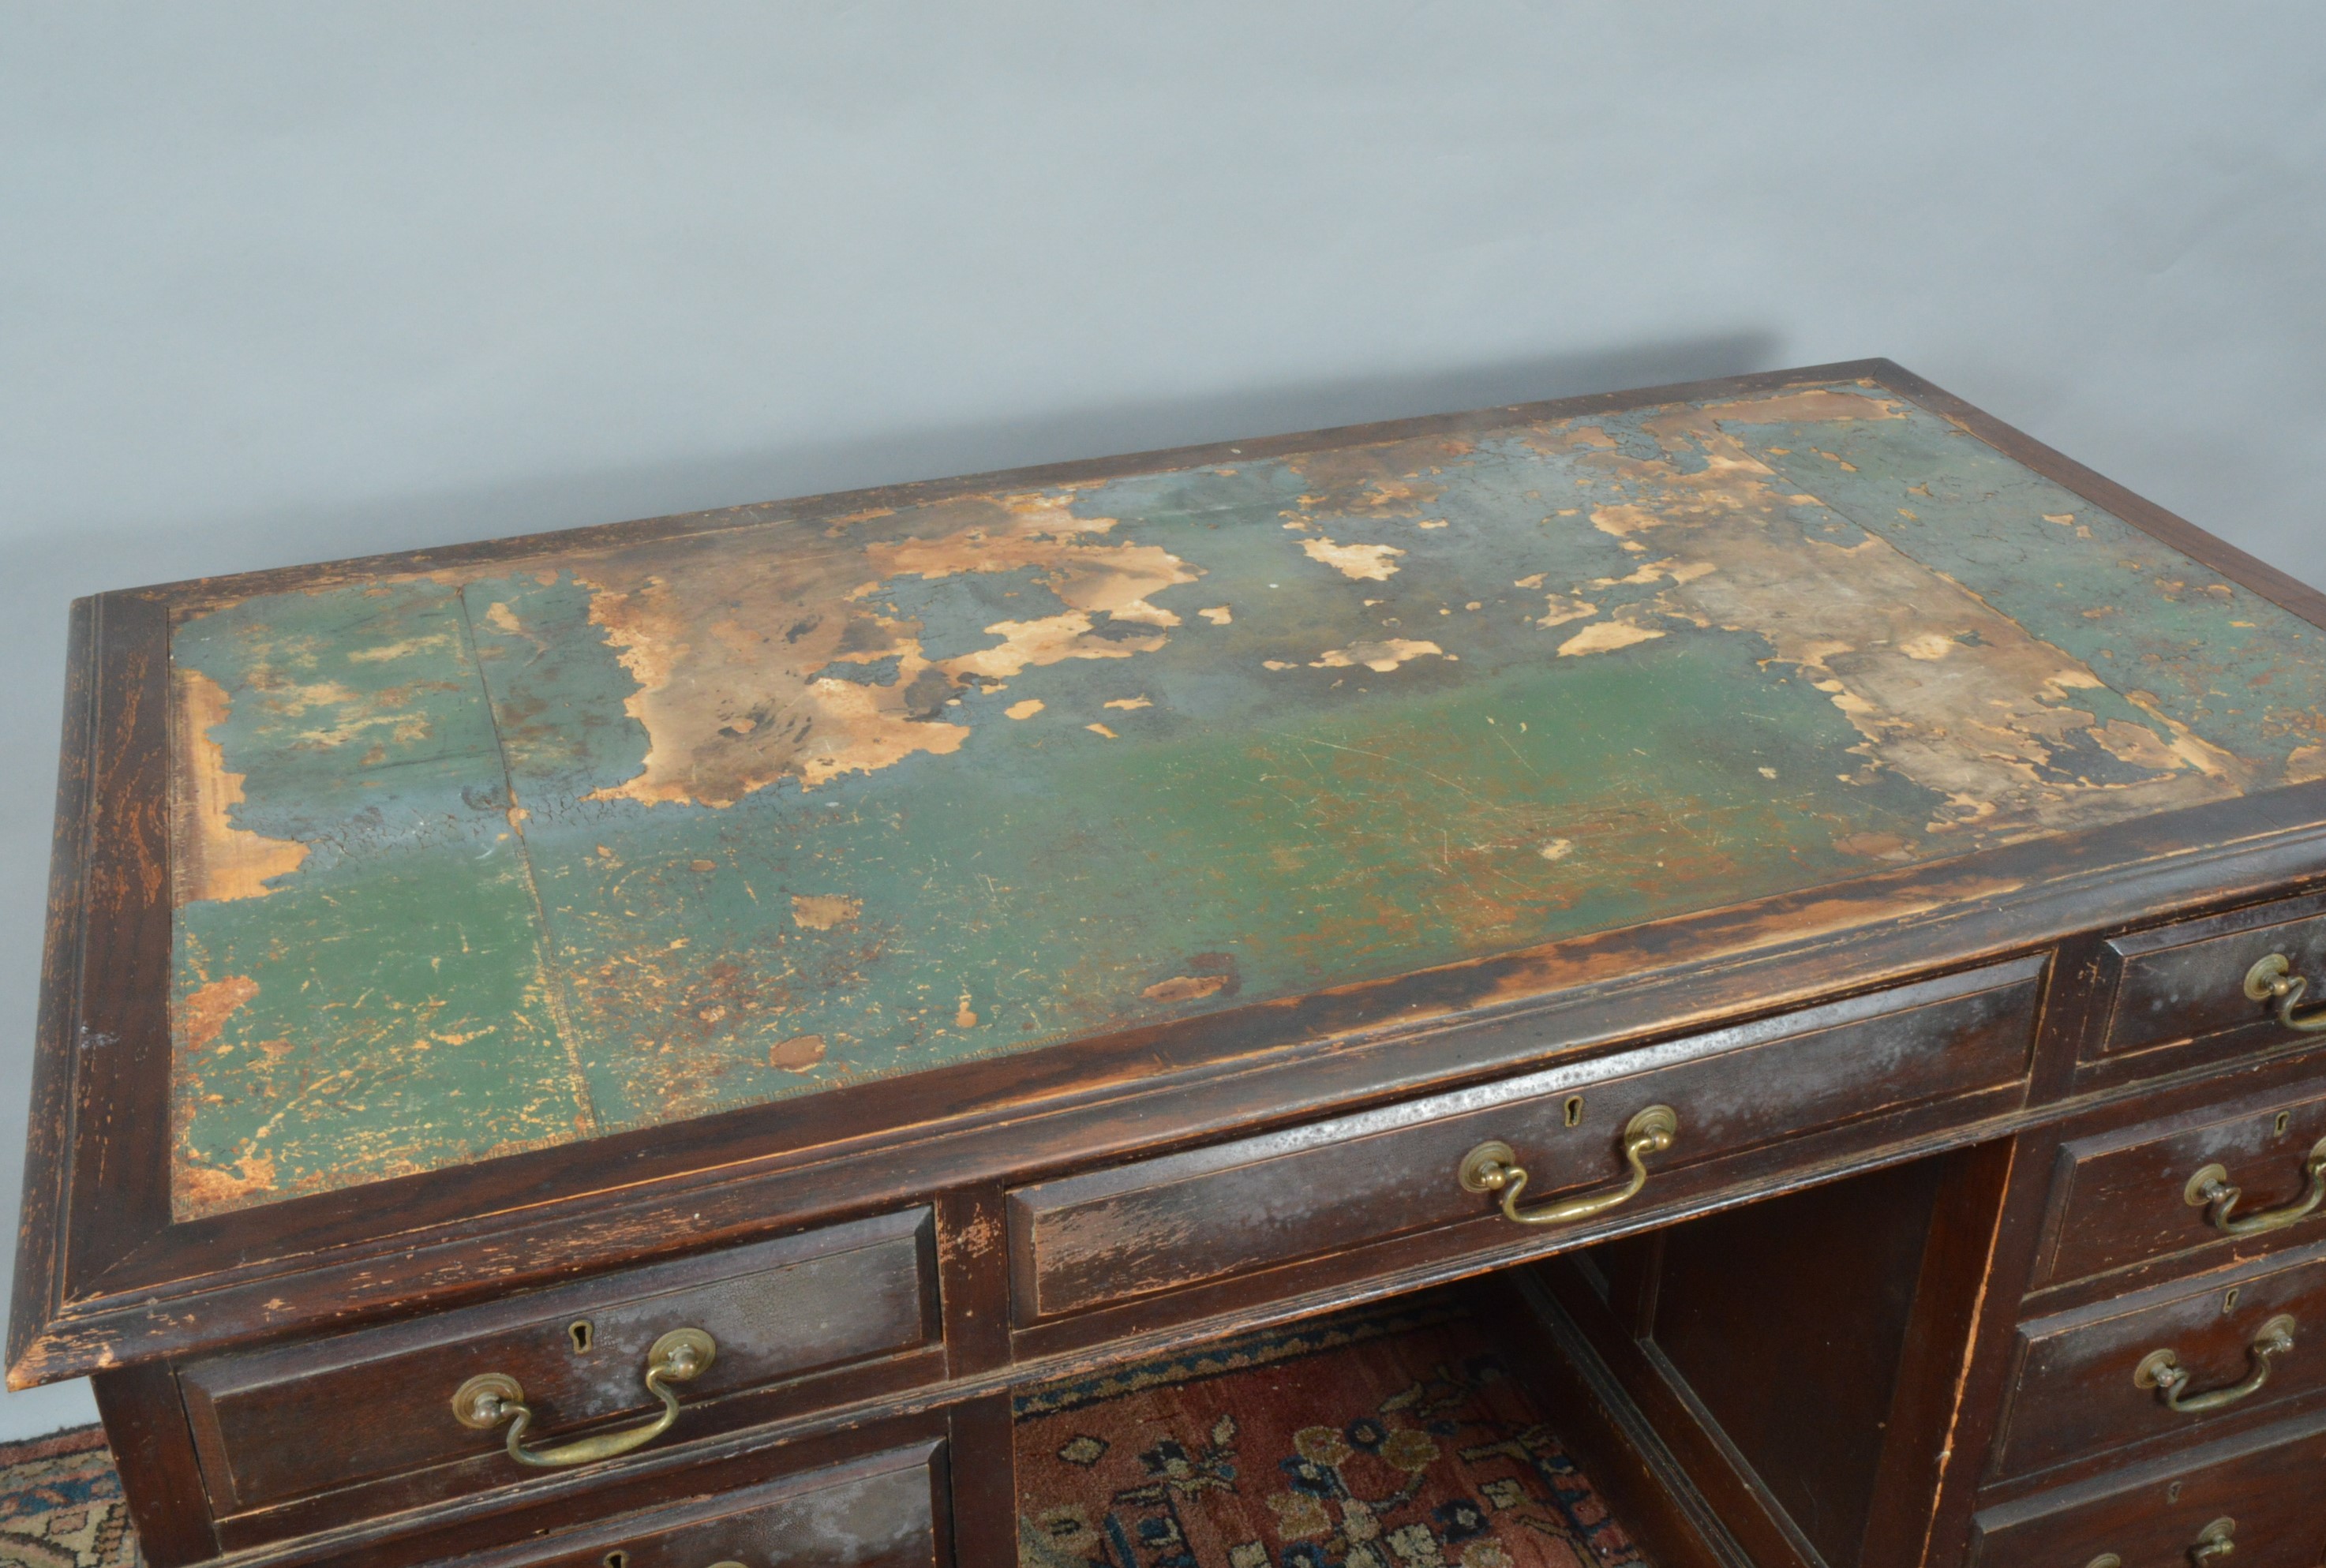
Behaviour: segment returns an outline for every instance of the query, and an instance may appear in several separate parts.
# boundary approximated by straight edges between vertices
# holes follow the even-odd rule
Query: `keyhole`
[[[2274,1130],[2276,1135],[2283,1136],[2289,1130],[2291,1120],[2291,1111],[2280,1111],[2275,1118]]]
[[[2166,1495],[2166,1501],[2170,1504],[2177,1503],[2182,1494],[2183,1483],[2177,1480],[2169,1485]]]
[[[603,1568],[628,1568],[628,1558],[625,1551],[616,1550],[606,1553],[601,1560]],[[587,1325],[576,1325],[580,1327]]]
[[[1578,1126],[1582,1118],[1584,1101],[1582,1095],[1569,1096],[1564,1103],[1564,1124],[1570,1128]]]
[[[2234,1311],[2239,1299],[2241,1287],[2232,1287],[2226,1292],[2223,1299],[2222,1313],[2226,1316]]]
[[[588,1320],[579,1320],[570,1324],[568,1331],[573,1350],[577,1354],[586,1353],[591,1349],[593,1327]],[[607,1559],[610,1568],[621,1568],[621,1564],[613,1562],[613,1558],[621,1554],[614,1554]]]

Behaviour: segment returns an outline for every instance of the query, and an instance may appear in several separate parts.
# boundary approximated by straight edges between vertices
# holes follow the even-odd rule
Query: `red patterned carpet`
[[[7,1568],[129,1568],[138,1561],[116,1471],[100,1428],[90,1427],[25,1443],[0,1445],[0,1564]]]
[[[1017,1452],[1022,1568],[1618,1568],[1644,1561],[1477,1322],[1440,1297],[1251,1334],[1124,1371],[1036,1391],[1018,1400]]]

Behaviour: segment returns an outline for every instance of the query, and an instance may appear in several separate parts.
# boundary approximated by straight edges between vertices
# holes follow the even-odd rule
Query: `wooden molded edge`
[[[95,743],[100,705],[93,657],[101,610],[99,600],[82,598],[70,606],[67,675],[41,988],[14,1286],[7,1341],[8,1387],[21,1389],[39,1380],[24,1364],[61,1304],[69,1174],[72,1149],[73,1048],[85,923],[84,900]]]

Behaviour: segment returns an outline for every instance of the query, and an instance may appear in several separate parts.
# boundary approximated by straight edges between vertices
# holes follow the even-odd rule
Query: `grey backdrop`
[[[1884,353],[2310,580],[2326,585],[2319,474],[2326,471],[2326,9],[2312,4],[1586,3],[820,5],[0,4],[0,719],[10,742],[0,801],[0,1206],[13,1213],[31,1040],[67,600],[103,588],[974,469]],[[79,1385],[0,1403],[0,1436],[90,1417]]]

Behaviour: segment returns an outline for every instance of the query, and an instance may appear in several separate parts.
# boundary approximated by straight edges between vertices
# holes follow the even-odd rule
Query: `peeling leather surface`
[[[2326,775],[2326,644],[2317,631],[1914,406],[1856,384],[940,501],[252,598],[189,618],[175,633],[175,1211],[187,1218],[1472,959]]]

